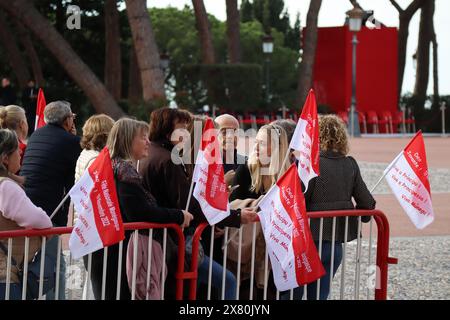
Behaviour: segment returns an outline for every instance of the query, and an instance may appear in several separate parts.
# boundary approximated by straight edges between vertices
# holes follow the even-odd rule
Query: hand
[[[183,228],[185,228],[189,226],[191,221],[193,220],[193,215],[187,211],[186,210],[182,210],[184,216],[184,220],[182,225],[180,226]]]
[[[215,226],[214,234],[214,238],[216,239],[222,237],[225,233],[224,229],[223,229],[216,227]]]
[[[74,135],[77,135],[77,131],[75,125],[72,125],[70,132],[71,133]]]
[[[258,221],[258,217],[256,213],[256,208],[245,208],[241,210],[241,224],[246,224]]]
[[[226,185],[229,186],[231,186],[232,183],[235,175],[235,171],[233,170],[231,170],[227,172],[224,176]]]

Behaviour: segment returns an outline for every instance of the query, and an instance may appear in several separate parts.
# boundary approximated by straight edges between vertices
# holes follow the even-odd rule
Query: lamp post
[[[170,86],[169,85],[169,90],[166,89],[166,82],[168,74],[167,73],[168,68],[169,70],[170,61],[170,57],[164,50],[164,52],[160,54],[160,67],[161,67],[164,79],[164,91],[166,94],[167,97],[168,95],[170,90]]]
[[[361,31],[362,20],[364,15],[364,11],[356,7],[351,10],[347,11],[346,13],[349,19],[349,31],[353,32],[352,43],[352,90],[351,105],[349,114],[348,118],[349,118],[349,131],[351,137],[360,137],[359,119],[356,108],[356,47],[358,43],[357,38],[357,32]]]
[[[442,104],[441,105],[440,109],[442,113],[442,136],[445,136],[446,131],[445,126],[445,118],[446,102],[444,101],[440,103]]]
[[[266,101],[268,104],[270,101],[270,92],[269,88],[270,76],[269,70],[270,60],[270,56],[273,52],[274,41],[272,36],[268,34],[266,34],[263,38],[263,46],[262,48],[266,58],[265,60],[266,66],[266,83],[265,87]]]
[[[170,59],[169,55],[165,52],[160,54],[160,66],[162,69],[165,76],[166,71],[169,67]]]
[[[400,106],[400,108],[402,112],[402,133],[405,134],[406,134],[406,104],[404,103],[403,102]]]

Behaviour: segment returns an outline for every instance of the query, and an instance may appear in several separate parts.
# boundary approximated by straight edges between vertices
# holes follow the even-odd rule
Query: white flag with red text
[[[402,152],[396,158],[393,162],[385,171],[385,178],[398,201],[413,223],[418,229],[422,229],[434,221],[434,214],[432,206],[430,186],[428,178],[428,169],[424,141],[420,130]]]
[[[310,231],[306,209],[305,200],[302,192],[300,180],[297,171],[296,165],[292,164],[288,170],[269,191],[259,204],[261,211],[258,213],[263,231],[268,252],[272,266],[275,285],[279,291],[285,291],[315,281],[324,275],[325,271],[321,262]]]
[[[298,173],[301,180],[305,186],[305,193],[308,186],[308,182],[313,178],[319,175],[319,131],[317,111],[317,105],[315,95],[313,89],[311,89],[308,95],[304,105],[289,147],[295,150],[294,154],[298,160]]]
[[[222,156],[220,152],[220,146],[217,137],[217,131],[214,127],[212,120],[208,118],[203,129],[201,145],[197,157],[193,177],[193,183],[195,183],[195,187],[192,195],[198,200],[204,214],[210,225],[216,224],[230,215],[230,209],[228,199],[227,187],[225,181],[222,160]]]
[[[124,239],[124,230],[116,189],[110,156],[107,148],[105,147],[79,180],[72,188],[69,193],[75,208],[79,216],[71,234],[69,242],[69,248],[74,258],[77,259],[85,255],[103,248],[117,243]]]

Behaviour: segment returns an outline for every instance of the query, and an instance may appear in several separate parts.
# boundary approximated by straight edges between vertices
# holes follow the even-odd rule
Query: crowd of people
[[[196,159],[194,138],[188,144],[174,132],[181,130],[194,133],[196,123],[204,124],[206,118],[181,109],[163,108],[152,111],[149,123],[125,117],[116,121],[104,114],[91,116],[82,127],[82,135],[78,136],[75,127],[75,116],[68,101],[54,101],[47,105],[44,112],[46,125],[29,135],[30,119],[27,109],[11,104],[0,107],[0,231],[27,228],[43,228],[72,225],[79,215],[73,211],[73,219],[69,219],[70,202],[63,203],[51,221],[49,218],[65,195],[106,145],[110,153],[122,218],[124,222],[176,223],[182,227],[186,236],[192,235],[196,227],[207,220],[197,200],[192,196],[188,209],[186,206],[191,184],[194,162],[185,163],[187,151],[190,159]],[[231,207],[231,214],[213,228],[209,227],[201,237],[205,255],[198,267],[199,297],[207,283],[209,266],[212,259],[212,279],[213,297],[220,298],[223,278],[225,272],[225,299],[237,299],[236,294],[237,278],[232,263],[224,270],[223,262],[224,227],[240,228],[257,221],[257,203],[296,159],[292,154],[287,163],[283,163],[296,123],[290,120],[279,120],[261,127],[256,135],[254,148],[248,157],[238,152],[239,123],[232,115],[224,114],[214,119],[222,152],[224,169]],[[348,156],[349,146],[345,125],[334,114],[319,117],[320,137],[320,175],[310,181],[305,197],[308,211],[351,209],[374,209],[375,202],[361,177],[358,165],[354,158]],[[322,238],[322,262],[327,273],[320,284],[320,299],[328,299],[329,279],[336,273],[342,259],[342,243],[357,238],[357,218],[350,217],[345,228],[345,218],[337,218],[336,235],[332,243],[332,219],[324,219]],[[117,291],[119,244],[108,247],[105,289],[105,299],[131,299],[131,292],[127,276],[127,253],[121,255],[120,295]],[[95,299],[101,299],[102,292],[104,256],[102,249],[92,254],[90,278]],[[165,298],[173,298],[175,293],[175,264],[169,254]],[[0,249],[0,299],[4,299],[7,273],[7,253]],[[21,299],[22,286],[16,269],[12,268],[10,299]],[[12,255],[19,266],[23,261],[23,239],[14,242]],[[61,253],[59,299],[65,299],[65,261]],[[310,225],[314,241],[319,242],[319,222],[312,218]],[[47,241],[47,254],[58,256],[57,241]],[[32,238],[29,257],[40,248],[40,238]],[[308,285],[308,299],[315,299],[316,282]],[[294,290],[294,299],[301,299],[304,292],[302,287]],[[209,257],[211,236],[214,240],[214,254]],[[125,252],[131,235],[127,232],[123,245]],[[162,242],[162,233],[154,232],[154,240]],[[176,247],[176,239],[169,233],[169,243]],[[274,292],[273,278],[269,278],[269,291]],[[54,290],[47,293],[48,300],[54,298]],[[331,250],[334,245],[334,263],[331,263]],[[281,293],[281,299],[289,299],[288,293]],[[88,261],[85,255],[84,264],[88,269]],[[7,244],[7,239],[1,239],[0,243]]]

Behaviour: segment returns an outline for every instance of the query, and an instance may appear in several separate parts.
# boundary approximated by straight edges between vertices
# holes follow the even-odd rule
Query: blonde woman
[[[8,105],[10,106],[0,107],[0,129],[9,129],[15,131],[18,138],[19,144],[19,150],[21,158],[20,164],[22,164],[23,155],[24,155],[26,147],[26,142],[29,129],[25,111],[23,108],[16,105]]]
[[[258,132],[255,139],[255,146],[253,151],[248,160],[248,164],[241,165],[237,168],[235,177],[233,181],[233,186],[237,186],[230,196],[230,201],[237,199],[246,199],[251,198],[256,199],[267,192],[276,182],[279,177],[289,168],[290,163],[282,164],[288,148],[288,144],[286,132],[282,127],[274,124],[269,124],[261,127]]]
[[[288,150],[288,144],[286,132],[282,127],[274,124],[261,126],[256,136],[254,149],[249,158],[247,164],[238,166],[233,182],[235,189],[230,196],[231,206],[256,206],[260,198],[275,184],[277,180],[289,167],[289,163],[282,164]],[[264,282],[264,263],[256,265],[255,274],[255,284],[259,290],[256,290],[257,299],[262,298]],[[265,245],[260,226],[257,230],[255,259],[258,261],[264,260]],[[270,273],[268,284],[268,294],[270,298],[274,298],[276,290],[274,285],[272,273]],[[251,248],[252,236],[251,228],[242,232],[248,236],[243,238],[243,243],[247,243],[246,247]],[[233,243],[229,248],[228,258],[236,262],[239,260],[231,253],[237,251],[237,241],[233,247]],[[250,261],[246,264],[241,264],[241,270],[250,270]],[[241,256],[249,257],[251,252],[241,253]],[[250,277],[250,272],[243,277],[244,278]],[[252,202],[250,199],[256,199]]]
[[[122,118],[116,122],[112,128],[107,141],[107,145],[111,157],[120,208],[123,222],[177,223],[184,228],[188,226],[193,217],[189,212],[177,209],[171,209],[159,207],[153,195],[144,188],[141,177],[136,170],[137,162],[148,156],[149,146],[148,134],[150,129],[147,123],[126,118]],[[106,300],[116,300],[119,246],[115,245],[108,248],[108,256],[106,278]],[[97,300],[101,298],[103,269],[103,249],[93,253],[91,278],[94,295]],[[122,259],[121,289],[120,299],[130,300],[131,296],[128,286],[126,271],[126,252],[123,252]],[[130,234],[127,234],[122,247],[127,249]]]
[[[320,175],[310,181],[305,197],[307,211],[345,210],[360,209],[374,209],[376,202],[367,188],[361,176],[359,167],[355,159],[347,155],[349,151],[349,143],[345,123],[335,115],[319,116],[320,163]],[[329,292],[330,276],[334,276],[342,260],[342,243],[346,240],[351,241],[357,238],[358,222],[358,217],[348,217],[347,236],[345,232],[345,224],[346,218],[336,218],[335,239],[333,244],[332,230],[333,218],[327,218],[323,219],[322,240],[322,251],[321,260],[326,272],[325,276],[321,278],[319,300],[327,300]],[[320,235],[320,219],[311,219],[310,224],[311,232],[317,248],[319,247]],[[315,300],[317,296],[317,281],[308,285],[307,292],[307,300]],[[294,299],[301,299],[303,292],[303,287],[294,289]],[[331,252],[334,246],[334,254],[333,269],[331,272]],[[289,299],[289,292],[282,294],[282,299]],[[362,222],[368,222],[370,217],[362,217]]]

